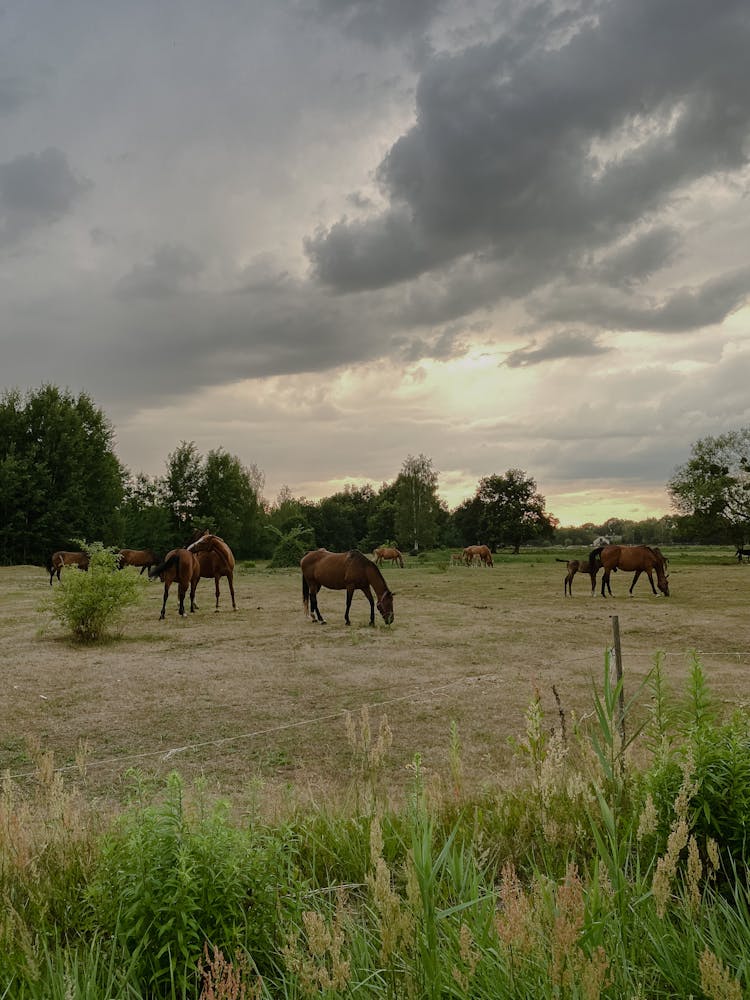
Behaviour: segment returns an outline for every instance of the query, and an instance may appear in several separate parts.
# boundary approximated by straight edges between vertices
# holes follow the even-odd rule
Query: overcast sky
[[[94,0],[0,2],[0,386],[27,389],[49,382],[90,394],[115,425],[117,454],[132,472],[163,473],[167,455],[184,439],[204,453],[219,446],[264,470],[269,500],[286,484],[296,496],[324,497],[350,483],[393,481],[407,455],[427,454],[440,474],[439,490],[451,507],[473,493],[480,477],[519,467],[534,477],[550,512],[567,524],[669,512],[665,483],[698,438],[750,424],[750,4],[745,0],[584,0],[580,2],[383,0],[137,0],[117,4]]]

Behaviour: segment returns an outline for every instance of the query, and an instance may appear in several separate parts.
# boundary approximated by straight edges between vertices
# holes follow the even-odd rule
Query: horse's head
[[[377,607],[383,618],[385,623],[389,625],[393,623],[394,619],[393,594],[390,590],[386,589],[381,596],[377,603]]]
[[[664,596],[670,596],[668,580],[668,576],[663,569],[657,573],[657,582],[658,588]]]

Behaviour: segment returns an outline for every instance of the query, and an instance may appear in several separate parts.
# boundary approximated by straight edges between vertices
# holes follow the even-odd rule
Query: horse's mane
[[[588,557],[590,561],[600,558],[601,553],[606,546],[599,546],[591,551]]]
[[[351,549],[347,554],[348,558],[363,566],[363,570],[367,571],[369,567],[382,582],[386,590],[390,590],[389,589],[380,569],[374,561],[370,559],[358,549]]]

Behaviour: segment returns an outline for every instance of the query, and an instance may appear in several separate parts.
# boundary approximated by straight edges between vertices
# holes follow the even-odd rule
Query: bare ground
[[[564,566],[545,553],[534,559],[498,561],[493,569],[439,568],[415,565],[384,571],[396,597],[396,624],[367,627],[369,609],[361,594],[354,597],[351,628],[343,626],[344,593],[322,591],[319,602],[329,624],[313,625],[303,615],[299,571],[243,570],[236,579],[238,610],[233,613],[225,590],[220,612],[214,614],[212,584],[203,580],[198,591],[199,612],[179,619],[175,593],[170,594],[166,621],[158,621],[162,585],[149,584],[143,604],[127,613],[121,639],[94,647],[76,647],[39,607],[49,590],[46,572],[37,566],[0,568],[0,665],[4,681],[0,703],[0,766],[22,781],[33,769],[33,746],[49,750],[76,781],[76,753],[84,740],[88,762],[85,782],[90,793],[118,799],[134,766],[149,780],[176,768],[186,777],[204,776],[210,788],[235,796],[255,785],[283,794],[322,799],[346,789],[355,763],[345,732],[344,712],[357,717],[367,704],[373,731],[384,714],[394,735],[385,773],[394,792],[406,786],[414,753],[419,752],[427,770],[447,774],[450,722],[457,722],[465,774],[478,785],[503,779],[513,768],[508,738],[523,732],[524,711],[537,688],[551,721],[557,714],[552,685],[566,713],[590,712],[592,685],[601,683],[605,649],[612,645],[612,614],[619,619],[627,695],[634,690],[661,650],[672,692],[683,693],[693,650],[701,656],[713,693],[729,707],[748,702],[750,568],[725,560],[723,565],[699,566],[671,557],[671,598],[654,598],[644,577],[629,599],[630,573],[613,575],[614,599],[591,598],[587,577],[576,576],[573,598],[563,597]]]

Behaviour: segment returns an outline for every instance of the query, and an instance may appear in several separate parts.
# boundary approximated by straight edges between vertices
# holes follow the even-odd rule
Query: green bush
[[[119,628],[124,610],[138,603],[146,583],[139,576],[118,570],[116,550],[103,547],[99,542],[81,546],[90,555],[89,572],[68,570],[62,576],[58,585],[41,607],[71,631],[75,639],[82,642],[96,642]]]
[[[267,973],[280,946],[278,938],[279,917],[291,902],[292,888],[300,880],[296,871],[289,871],[286,852],[280,839],[264,838],[260,832],[242,830],[232,825],[226,806],[220,803],[191,817],[184,804],[182,780],[175,773],[168,778],[166,802],[157,806],[139,807],[129,811],[104,843],[101,868],[88,893],[97,926],[116,939],[124,954],[137,956],[137,973],[152,995],[163,995],[176,981],[179,996],[190,992],[206,941],[229,955],[247,952],[260,973]]]

